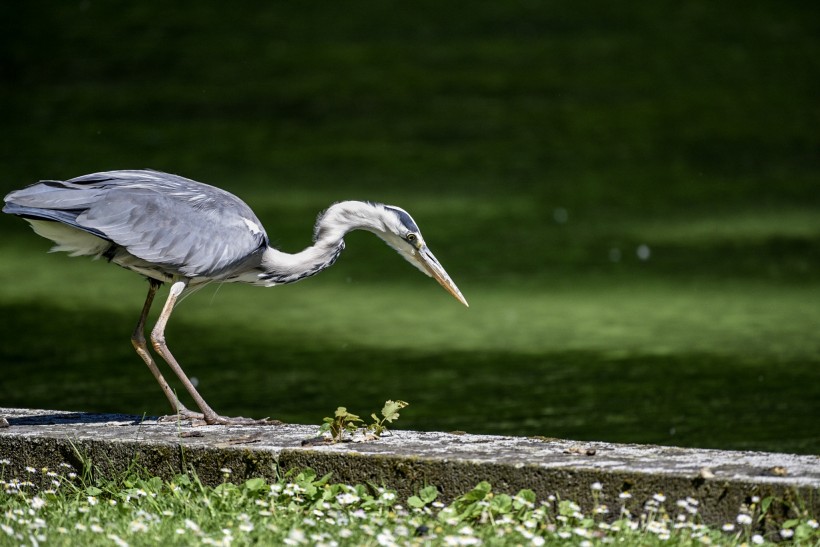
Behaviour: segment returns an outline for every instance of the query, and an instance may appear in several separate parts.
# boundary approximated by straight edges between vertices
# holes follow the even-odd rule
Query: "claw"
[[[226,417],[217,415],[212,417],[207,417],[202,420],[207,424],[214,425],[218,424],[223,425],[254,426],[268,426],[283,425],[281,421],[268,418],[256,419],[241,417]]]
[[[178,410],[177,414],[162,416],[157,419],[157,423],[164,423],[168,422],[175,423],[181,421],[190,421],[193,423],[197,421],[204,421],[204,413],[191,411],[186,408]]]
[[[193,427],[198,427],[208,425],[254,426],[274,426],[284,424],[281,421],[268,418],[257,419],[242,417],[227,417],[216,414],[206,417],[202,412],[196,412],[186,409],[182,409],[175,415],[162,416],[156,420],[160,423],[165,423],[169,422],[174,423],[182,421],[190,421]]]

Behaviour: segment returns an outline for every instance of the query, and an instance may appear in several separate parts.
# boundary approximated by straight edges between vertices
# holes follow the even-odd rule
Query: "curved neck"
[[[298,253],[291,254],[269,247],[264,252],[260,267],[263,273],[259,275],[259,280],[267,285],[292,283],[314,275],[332,265],[337,259],[344,248],[344,235],[350,231],[358,229],[368,230],[377,233],[384,231],[384,226],[379,220],[377,205],[358,201],[345,201],[334,204],[318,216],[314,229],[314,244]]]

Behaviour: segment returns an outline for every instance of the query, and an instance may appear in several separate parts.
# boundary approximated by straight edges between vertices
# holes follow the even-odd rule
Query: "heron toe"
[[[226,417],[217,415],[211,420],[205,418],[205,422],[209,425],[222,425],[245,426],[272,426],[283,425],[283,422],[277,420],[273,420],[269,418],[257,419],[242,417]]]

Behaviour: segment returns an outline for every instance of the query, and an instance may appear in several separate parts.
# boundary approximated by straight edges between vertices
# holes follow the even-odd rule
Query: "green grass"
[[[412,211],[434,251],[472,304],[465,310],[368,234],[351,234],[339,264],[315,279],[283,288],[210,287],[184,301],[170,323],[168,343],[218,411],[318,424],[339,405],[359,414],[390,398],[410,401],[401,427],[820,453],[820,192],[817,11],[811,3],[688,3],[556,5],[478,2],[466,13],[449,13],[436,3],[359,2],[326,6],[250,4],[231,13],[202,4],[112,6],[47,2],[0,5],[8,30],[0,38],[0,101],[5,105],[0,143],[0,192],[44,178],[63,178],[104,169],[152,167],[182,174],[236,191],[257,210],[275,244],[292,251],[308,245],[314,215],[335,200],[355,198],[392,202]],[[0,362],[3,366],[2,405],[164,414],[166,402],[127,341],[147,288],[137,277],[108,265],[44,254],[48,246],[17,220],[0,217]],[[651,251],[648,261],[635,256],[642,244]]]
[[[316,424],[339,404],[360,412],[390,397],[412,401],[401,427],[538,435],[735,448],[762,448],[809,452],[817,449],[816,387],[804,380],[817,364],[817,341],[809,335],[817,311],[805,301],[813,289],[748,282],[740,286],[714,282],[706,285],[585,281],[578,287],[464,288],[473,307],[463,310],[431,282],[404,268],[407,284],[343,281],[331,273],[298,286],[265,290],[234,286],[203,290],[182,302],[167,337],[190,374],[201,379],[201,391],[220,411]],[[4,331],[17,333],[16,342],[1,349],[5,362],[21,363],[17,378],[3,383],[2,399],[6,404],[165,413],[165,401],[127,341],[146,286],[134,276],[103,264],[32,253],[26,262],[42,275],[4,291]],[[72,291],[63,290],[55,274],[45,275],[55,261],[60,267],[57,275],[72,279]],[[392,258],[388,249],[377,249],[388,263]]]
[[[794,518],[776,523],[767,512],[774,499],[751,498],[747,505],[738,508],[737,518],[721,527],[703,525],[699,515],[699,503],[697,499],[669,500],[660,493],[643,504],[624,491],[615,499],[606,499],[603,484],[592,484],[594,505],[585,512],[574,502],[553,496],[539,501],[531,490],[523,490],[514,496],[496,492],[484,481],[447,504],[440,502],[435,486],[426,487],[407,499],[399,499],[394,491],[375,485],[350,485],[331,482],[331,476],[319,477],[310,470],[290,473],[271,483],[257,477],[240,484],[229,483],[231,469],[223,469],[225,482],[215,487],[203,485],[194,474],[182,474],[169,481],[142,475],[137,466],[116,479],[94,476],[92,465],[76,471],[67,465],[56,470],[28,468],[25,477],[5,477],[5,462],[0,462],[0,544],[97,545],[506,545],[626,544],[631,545],[721,545],[774,544],[788,538],[796,545],[812,545],[820,541],[819,523],[796,507],[789,508]]]

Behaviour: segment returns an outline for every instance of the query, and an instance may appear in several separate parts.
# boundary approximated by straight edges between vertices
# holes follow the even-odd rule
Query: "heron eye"
[[[411,243],[414,243],[417,239],[417,238],[416,234],[412,233],[411,233],[406,236],[406,240]]]

